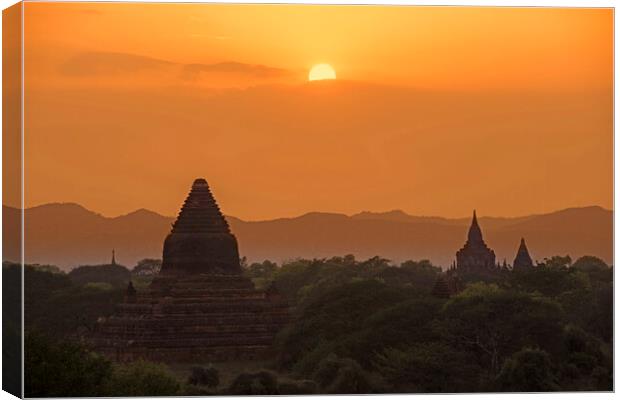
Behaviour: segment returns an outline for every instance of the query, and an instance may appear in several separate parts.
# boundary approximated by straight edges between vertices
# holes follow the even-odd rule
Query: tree
[[[358,332],[366,318],[376,311],[390,306],[407,298],[402,291],[373,280],[349,283],[332,288],[317,296],[302,309],[299,317],[283,334],[278,341],[281,366],[291,366],[307,355],[323,341],[332,341],[342,338],[351,333]],[[307,369],[312,370],[315,365],[309,365]]]
[[[39,333],[29,332],[25,335],[25,356],[24,360],[25,382],[25,397],[91,397],[105,395],[105,386],[112,373],[112,365],[103,357],[77,344],[63,341],[57,341],[50,339]]]
[[[607,353],[603,351],[604,347],[600,339],[578,327],[570,325],[564,328],[564,339],[565,353],[561,362],[562,367],[561,372],[561,383],[563,389],[574,390],[580,389],[593,390],[611,390],[613,363],[611,352]]]
[[[118,365],[115,369],[106,389],[108,396],[121,396],[125,397],[144,396],[171,396],[179,393],[180,384],[165,365],[140,360],[132,363]]]
[[[368,373],[355,361],[349,358],[339,358],[335,355],[331,354],[320,363],[314,375],[314,379],[321,386],[323,393],[338,394],[359,394],[370,393],[372,388],[370,381],[371,379]]]
[[[131,272],[133,275],[144,276],[153,276],[159,273],[162,264],[162,260],[158,259],[153,259],[147,258],[139,261],[133,268]]]
[[[342,340],[341,343],[347,348],[346,355],[354,359],[367,369],[372,370],[377,355],[387,348],[394,347],[400,348],[433,341],[437,339],[437,333],[434,328],[434,322],[439,314],[443,303],[438,299],[431,297],[424,297],[404,301],[376,312],[369,316],[363,323],[361,330],[350,340]]]
[[[131,278],[131,272],[123,266],[119,265],[87,265],[78,267],[70,271],[68,275],[72,282],[81,285],[89,283],[95,283],[99,282],[108,283],[116,287],[125,287]]]
[[[377,357],[376,366],[378,372],[382,375],[389,385],[391,392],[400,393],[435,393],[473,391],[480,388],[477,386],[480,369],[472,355],[459,349],[451,347],[444,343],[438,342],[415,344],[402,350],[394,348],[387,348]]]
[[[112,364],[109,360],[78,343],[52,339],[36,332],[27,332],[25,340],[25,397],[69,397],[128,396],[160,396],[177,394],[180,386],[176,379],[164,365],[141,361],[128,364]]]
[[[567,256],[552,256],[550,259],[546,258],[543,261],[543,263],[546,267],[554,269],[566,269],[570,267],[572,261],[570,256],[566,255]]]
[[[336,256],[331,258],[326,262],[333,264],[339,264],[343,266],[355,266],[357,263],[354,255],[350,254],[348,254],[343,257],[340,257]]]
[[[99,317],[111,315],[118,303],[122,301],[124,289],[107,290],[90,285],[78,286],[72,285],[69,287],[53,291],[41,297],[28,297],[25,302],[25,322],[27,328],[34,328],[44,331],[47,335],[60,338],[69,335],[92,330]],[[26,292],[28,296],[28,281],[26,277]]]
[[[249,276],[253,278],[260,278],[271,279],[277,270],[277,264],[272,262],[268,260],[265,260],[261,263],[253,263],[247,268]]]
[[[278,395],[278,383],[276,375],[269,371],[261,371],[254,373],[250,373],[246,372],[239,375],[235,378],[227,390],[228,394],[237,395]]]
[[[62,273],[57,273],[47,270],[40,269],[29,265],[25,265],[24,272],[25,301],[40,301],[44,298],[50,296],[54,291],[68,288],[72,286],[72,282],[66,274]],[[18,272],[21,273],[21,269],[19,265],[14,266]]]
[[[22,272],[21,265],[3,262],[2,277],[2,338],[3,342],[2,355],[4,365],[2,369],[2,388],[17,397],[21,397],[22,385],[22,379],[21,372],[23,359],[22,358],[21,345],[23,334],[21,323],[21,319],[23,308],[21,307],[22,291]]]
[[[192,385],[199,385],[206,386],[212,388],[219,386],[219,373],[217,369],[211,366],[205,368],[203,367],[193,367],[191,370],[191,374],[187,382]]]
[[[500,389],[504,391],[527,392],[541,392],[558,390],[554,368],[548,353],[540,349],[524,348],[507,359],[502,368],[497,380]]]
[[[386,268],[381,275],[387,283],[395,285],[409,286],[421,292],[430,293],[432,287],[437,279],[438,274],[441,273],[441,268],[434,266],[428,260],[414,261],[409,260],[404,262],[398,267],[394,267]]]
[[[607,283],[613,281],[613,271],[604,261],[599,258],[592,256],[583,256],[575,261],[575,262],[571,267],[576,270],[587,274],[592,282],[596,284],[603,283]]]
[[[599,258],[592,256],[583,256],[578,259],[573,263],[572,267],[576,269],[581,270],[585,272],[603,270],[608,270],[609,266],[605,262]]]
[[[389,267],[389,259],[386,259],[378,256],[374,256],[365,261],[359,263],[360,268],[368,269],[369,270],[378,269],[382,269],[388,267]]]
[[[46,264],[43,265],[39,264],[32,264],[29,266],[38,271],[42,271],[47,272],[58,274],[64,274],[64,272],[58,267],[54,265],[50,265]]]
[[[483,365],[493,374],[497,373],[505,358],[525,346],[538,346],[552,354],[561,352],[561,341],[563,317],[562,310],[558,304],[550,300],[500,288],[494,284],[490,285],[481,283],[472,285],[446,303],[443,313],[440,330],[447,341],[454,347],[475,352],[479,357]]]
[[[553,262],[554,267],[543,264],[533,268],[517,270],[510,273],[506,282],[510,287],[520,291],[533,293],[537,292],[545,296],[556,297],[567,291],[586,288],[589,286],[589,278],[584,272],[567,267],[563,264],[559,262]],[[560,268],[560,264],[564,265]]]

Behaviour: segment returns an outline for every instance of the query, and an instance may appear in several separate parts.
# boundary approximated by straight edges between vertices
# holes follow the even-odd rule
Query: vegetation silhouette
[[[347,255],[325,259],[297,259],[279,265],[270,261],[249,264],[243,260],[244,273],[259,285],[274,288],[295,307],[292,321],[279,333],[270,358],[244,371],[235,366],[232,373],[221,373],[229,367],[223,364],[169,371],[165,366],[142,362],[126,365],[112,363],[100,357],[79,342],[79,331],[93,325],[98,317],[112,313],[115,304],[121,301],[124,288],[71,280],[66,273],[48,266],[26,266],[26,395],[138,395],[188,394],[201,395],[234,394],[387,393],[429,393],[507,391],[612,390],[612,346],[613,270],[600,259],[588,256],[573,261],[567,256],[551,257],[528,269],[504,272],[482,280],[472,275],[463,277],[464,290],[448,299],[430,294],[441,270],[427,261],[407,261],[396,265],[380,256],[361,261]],[[5,273],[14,273],[20,267],[5,263]],[[79,384],[74,382],[78,372],[82,379]],[[148,273],[139,279],[148,280]]]

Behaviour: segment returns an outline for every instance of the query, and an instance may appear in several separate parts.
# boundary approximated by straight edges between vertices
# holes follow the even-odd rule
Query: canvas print
[[[370,5],[24,2],[3,11],[3,189],[3,388],[19,397],[281,395],[613,391],[613,10],[608,8],[440,7]]]

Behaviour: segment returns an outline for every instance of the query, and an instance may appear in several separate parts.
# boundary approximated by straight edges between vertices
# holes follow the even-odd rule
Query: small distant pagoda
[[[486,244],[483,239],[482,233],[477,220],[476,212],[474,209],[473,214],[472,222],[468,232],[467,240],[464,246],[456,254],[456,264],[454,269],[459,272],[496,272],[499,268],[495,261],[495,253]]]
[[[132,361],[140,358],[166,362],[201,362],[259,358],[270,348],[276,334],[288,320],[288,307],[284,299],[272,288],[267,291],[256,290],[251,280],[243,276],[239,258],[237,242],[211,193],[206,180],[196,179],[171,231],[164,241],[162,269],[145,291],[137,291],[130,281],[124,303],[120,304],[112,317],[100,319],[90,339],[95,349],[118,361]]]
[[[521,238],[520,245],[513,263],[513,270],[521,270],[530,268],[534,268],[534,264],[527,247],[524,238]]]

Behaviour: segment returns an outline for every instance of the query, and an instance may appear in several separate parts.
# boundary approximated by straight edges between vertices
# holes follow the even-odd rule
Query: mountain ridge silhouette
[[[377,255],[398,262],[408,259],[427,259],[445,268],[452,262],[455,253],[464,243],[470,217],[450,218],[435,216],[413,216],[399,209],[383,212],[365,211],[351,215],[322,212],[310,212],[299,216],[257,221],[247,221],[231,216],[226,217],[239,242],[240,253],[251,262],[267,259],[279,262],[296,258],[319,258],[350,254],[362,259]],[[65,270],[81,265],[109,263],[112,248],[116,249],[117,261],[130,267],[143,258],[161,258],[162,244],[175,218],[142,208],[123,215],[108,217],[88,209],[76,203],[49,203],[26,209],[24,214],[26,235],[25,248],[26,262],[57,265]],[[505,258],[511,264],[521,237],[525,237],[533,257],[538,260],[555,255],[569,255],[574,259],[584,255],[594,255],[611,264],[613,256],[613,211],[597,206],[569,208],[548,213],[516,217],[479,217],[485,240],[495,251],[500,262]],[[3,232],[14,232],[19,225],[19,209],[3,205]],[[5,235],[3,260],[19,260],[19,238],[14,235]]]

